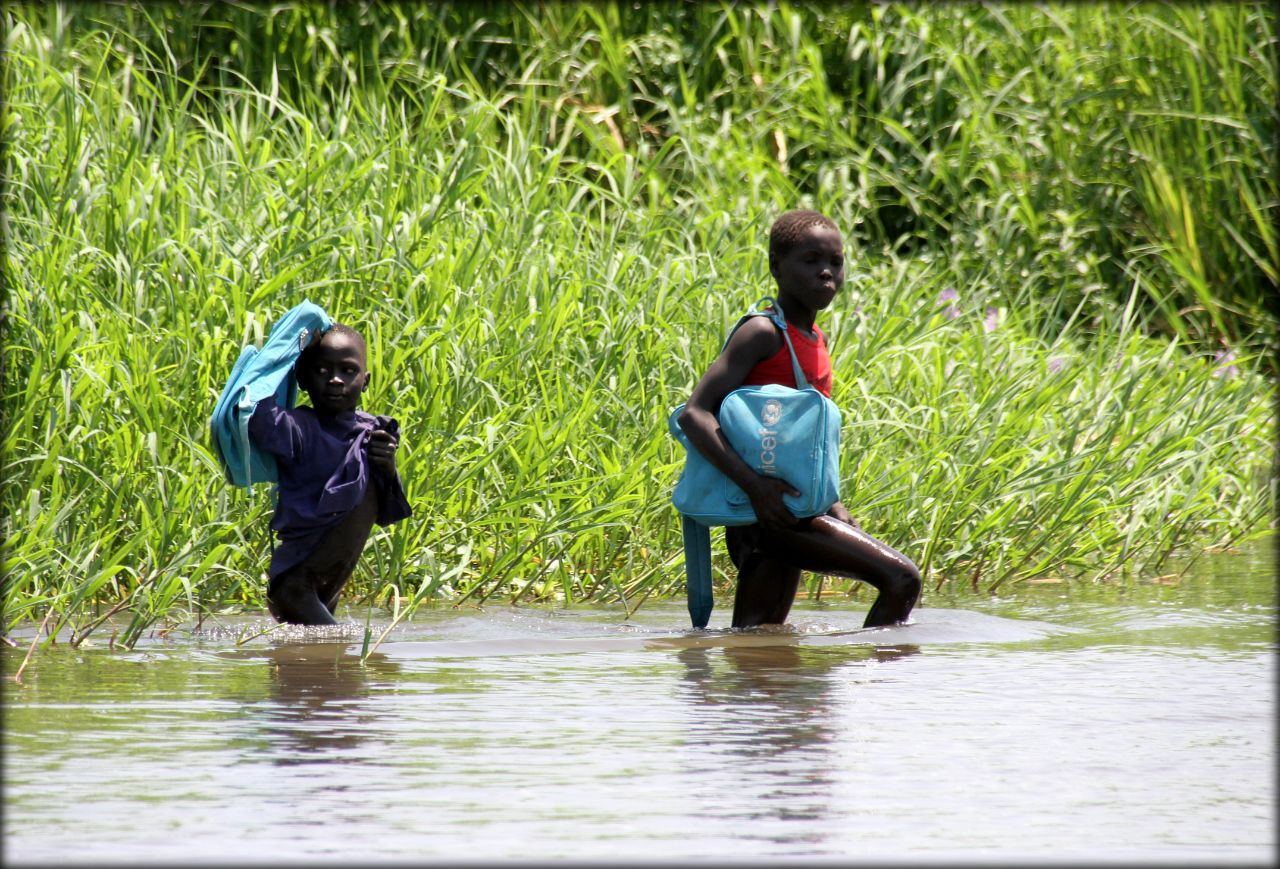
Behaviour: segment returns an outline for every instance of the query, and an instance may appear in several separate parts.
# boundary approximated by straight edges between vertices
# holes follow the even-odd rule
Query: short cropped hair
[[[819,225],[832,229],[838,233],[839,229],[831,219],[819,212],[812,210],[793,210],[780,215],[772,225],[769,235],[769,259],[771,263],[783,256],[797,244],[802,232],[815,225]]]
[[[345,324],[334,322],[329,329],[322,333],[321,340],[329,334],[343,335],[354,340],[358,345],[362,354],[367,354],[366,343],[362,335],[355,329]],[[315,350],[319,345],[318,341],[306,347],[299,355],[296,364],[304,366],[309,364]]]
[[[345,324],[334,322],[331,327],[325,334],[331,332],[338,335],[344,335],[357,341],[362,349],[366,348],[366,343],[360,332],[353,328]]]

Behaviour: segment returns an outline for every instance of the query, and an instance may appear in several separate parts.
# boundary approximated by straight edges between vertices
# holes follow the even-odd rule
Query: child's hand
[[[838,520],[855,528],[861,529],[860,525],[851,515],[847,509],[841,502],[836,501],[827,512],[828,515]]]
[[[799,496],[801,493],[783,480],[773,477],[760,476],[748,493],[759,524],[766,528],[780,530],[795,527],[799,521],[787,508],[783,500],[784,495]]]
[[[396,469],[395,462],[395,453],[398,446],[398,439],[388,432],[381,430],[375,430],[371,432],[367,450],[370,461],[375,465],[390,473],[395,473]]]

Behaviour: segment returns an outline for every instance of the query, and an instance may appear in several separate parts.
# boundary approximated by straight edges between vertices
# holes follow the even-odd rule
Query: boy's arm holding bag
[[[781,312],[761,310],[773,304],[773,299],[762,299],[734,330],[753,316],[767,316],[781,332],[791,357],[798,389],[775,384],[739,387],[724,397],[717,416],[720,430],[734,453],[757,475],[781,481],[792,494],[785,494],[782,501],[790,514],[798,519],[821,515],[838,502],[840,414],[834,403],[808,383],[796,357]],[[667,428],[687,450],[686,465],[672,495],[673,503],[683,518],[690,614],[695,627],[706,627],[712,607],[708,526],[717,525],[744,525],[759,521],[750,496],[693,445],[678,423],[683,404],[670,414]]]

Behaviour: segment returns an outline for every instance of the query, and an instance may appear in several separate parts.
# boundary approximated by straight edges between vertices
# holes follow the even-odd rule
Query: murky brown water
[[[398,630],[361,666],[359,641],[295,634],[237,642],[270,624],[250,617],[201,633],[149,640],[131,652],[57,647],[38,653],[19,684],[4,683],[4,862],[187,863],[432,860],[641,860],[862,859],[922,863],[999,861],[1273,863],[1276,854],[1275,575],[1269,544],[1202,562],[1177,584],[1024,585],[1005,598],[930,594],[910,626],[861,632],[864,603],[800,604],[787,631],[689,633],[681,604],[649,607],[626,621],[610,610],[497,609],[434,613]],[[26,651],[4,649],[3,674],[11,678]],[[711,625],[728,622],[722,605]]]

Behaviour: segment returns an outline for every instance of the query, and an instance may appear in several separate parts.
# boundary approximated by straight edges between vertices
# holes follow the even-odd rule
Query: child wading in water
[[[825,515],[799,520],[786,509],[783,494],[800,494],[784,480],[755,473],[734,451],[720,430],[717,415],[723,397],[740,386],[773,383],[796,387],[790,355],[777,327],[766,317],[753,317],[740,327],[697,384],[677,422],[693,446],[748,494],[758,521],[751,525],[726,527],[725,538],[730,558],[739,571],[732,620],[733,628],[785,623],[804,570],[866,581],[879,591],[863,626],[893,625],[905,621],[919,597],[921,582],[917,567],[906,557],[859,529],[842,503],[836,502]],[[834,222],[818,212],[804,210],[785,213],[772,225],[769,238],[769,267],[777,285],[776,303],[783,314],[801,367],[810,384],[829,397],[832,385],[832,370],[824,335],[815,324],[817,313],[831,304],[844,281],[842,237]]]
[[[412,515],[395,464],[399,424],[393,419],[356,410],[361,394],[369,384],[365,343],[359,332],[337,323],[299,355],[294,371],[299,387],[309,396],[312,406],[284,410],[271,397],[258,402],[248,424],[249,435],[256,445],[276,457],[279,499],[271,525],[278,537],[269,565],[268,606],[277,621],[308,625],[337,624],[334,614],[341,591],[351,575],[374,524],[388,525]]]

